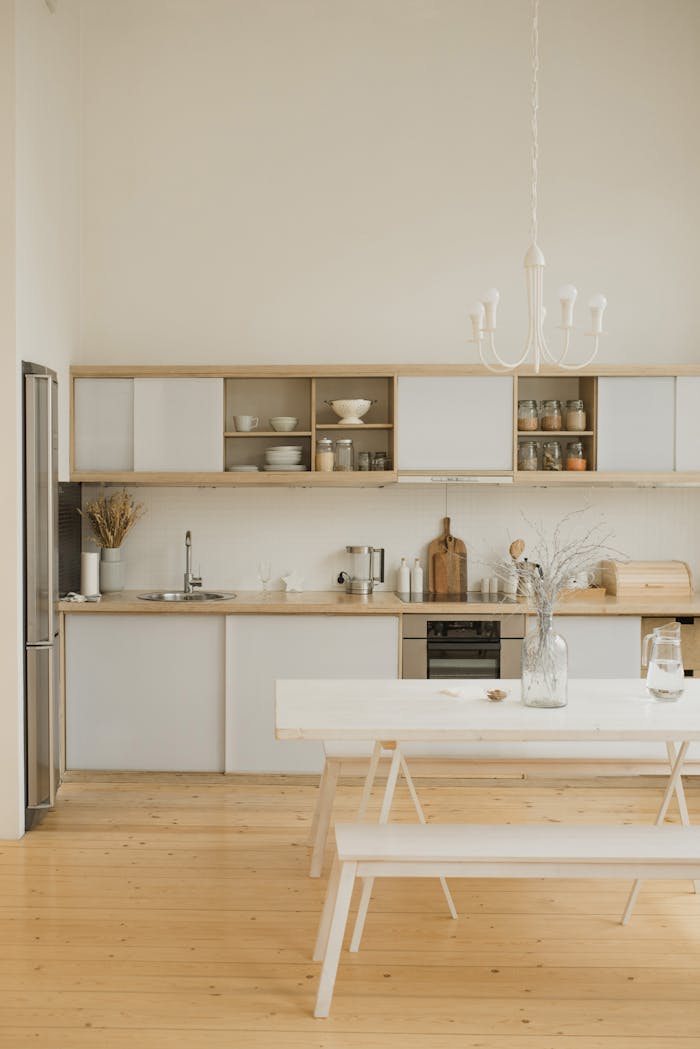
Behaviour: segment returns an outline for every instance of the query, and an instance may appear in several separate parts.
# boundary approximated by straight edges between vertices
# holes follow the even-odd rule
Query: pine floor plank
[[[631,926],[618,925],[629,885],[620,881],[453,881],[460,921],[449,920],[439,888],[428,880],[378,882],[359,955],[342,954],[331,1017],[319,1022],[311,1016],[320,966],[309,960],[326,881],[308,879],[307,830],[315,792],[308,780],[177,775],[81,774],[63,785],[56,810],[21,842],[0,842],[0,1049],[232,1049],[575,1049],[696,1049],[700,1044],[700,900],[688,882],[645,882]],[[425,809],[435,821],[651,823],[661,795],[658,779],[601,780],[424,780],[419,787]],[[340,788],[336,817],[353,819],[361,785],[353,780]],[[686,780],[690,812],[700,819],[700,783]],[[414,820],[406,790],[397,795],[395,819]]]

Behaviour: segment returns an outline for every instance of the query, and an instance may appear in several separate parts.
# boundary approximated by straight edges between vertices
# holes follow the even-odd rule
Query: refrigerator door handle
[[[25,376],[27,392],[32,391],[32,397],[27,396],[26,417],[26,432],[28,463],[32,463],[32,476],[27,476],[27,518],[35,527],[34,535],[42,537],[46,543],[46,579],[41,581],[37,563],[44,553],[38,549],[33,550],[33,556],[28,555],[27,568],[28,604],[28,640],[30,644],[52,643],[54,632],[54,611],[57,594],[54,589],[55,561],[54,540],[54,518],[55,514],[54,495],[54,443],[53,428],[52,375],[29,374]],[[37,470],[42,454],[46,456],[45,515],[44,530],[40,529],[41,522],[35,520],[39,507],[39,501],[36,496],[38,484]],[[46,383],[45,446],[42,453],[39,443],[42,433],[38,422],[37,399],[33,392],[38,390],[38,383]],[[38,587],[43,581],[46,586],[46,623],[39,623],[41,615]]]
[[[56,707],[54,661],[56,654],[53,646],[46,645],[27,648],[27,764],[28,808],[34,810],[54,807],[57,788],[56,734],[55,713]]]

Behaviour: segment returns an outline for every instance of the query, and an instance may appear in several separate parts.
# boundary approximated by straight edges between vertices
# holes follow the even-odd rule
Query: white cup
[[[234,417],[234,423],[236,430],[244,432],[251,431],[257,428],[259,421],[258,417],[254,417],[249,415],[238,415]]]
[[[497,594],[499,590],[499,580],[497,576],[495,576],[490,578],[489,583],[489,590],[491,594]]]
[[[481,581],[481,594],[489,594],[489,577],[483,577]]]

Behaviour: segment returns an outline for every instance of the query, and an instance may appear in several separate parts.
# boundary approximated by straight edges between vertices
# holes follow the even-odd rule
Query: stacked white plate
[[[266,449],[265,454],[266,463],[265,470],[272,471],[277,470],[281,471],[288,470],[294,470],[305,469],[300,464],[302,453],[302,446],[273,446]]]

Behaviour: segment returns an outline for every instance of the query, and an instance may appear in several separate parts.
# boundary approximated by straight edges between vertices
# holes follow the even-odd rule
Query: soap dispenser
[[[403,593],[408,594],[410,591],[410,574],[409,567],[404,556],[402,557],[398,572],[398,584],[397,588],[399,593]]]

